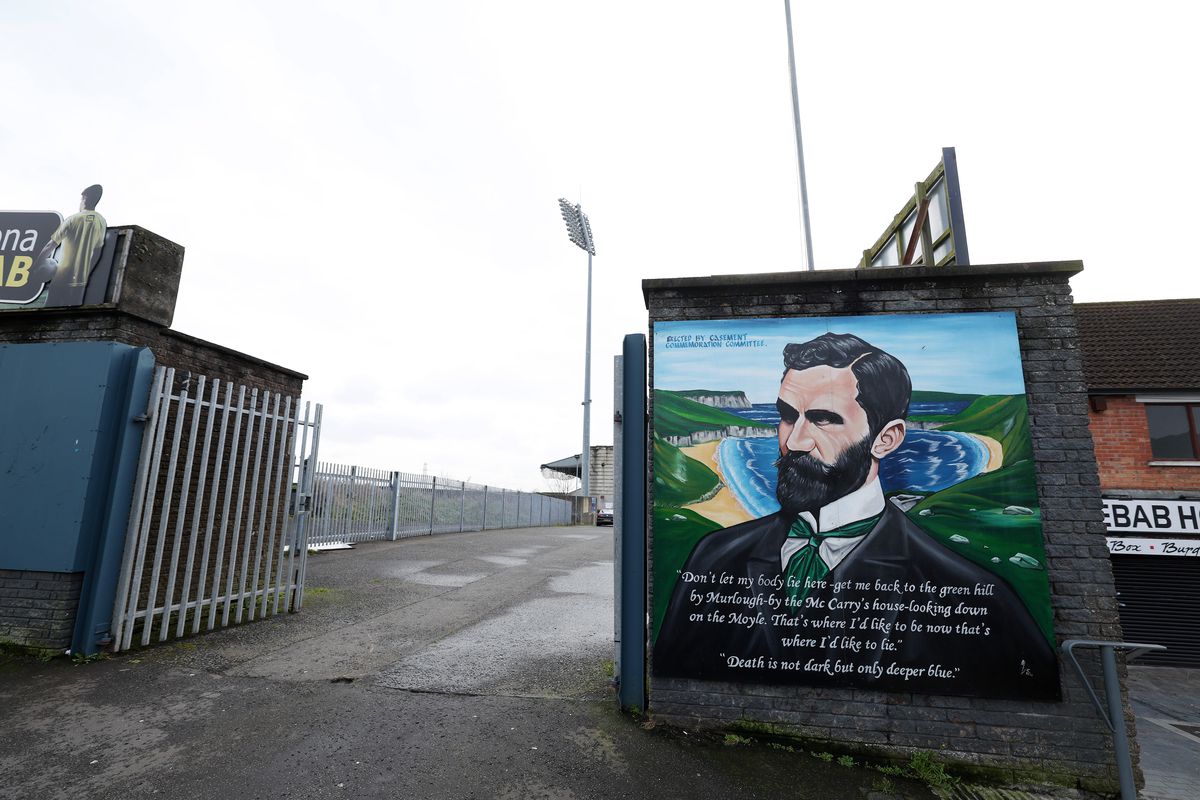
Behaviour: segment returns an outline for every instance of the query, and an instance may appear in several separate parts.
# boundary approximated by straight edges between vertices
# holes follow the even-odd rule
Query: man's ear
[[[898,448],[905,438],[906,430],[906,424],[904,420],[896,419],[887,423],[873,441],[871,451],[874,458],[881,459],[888,455]]]

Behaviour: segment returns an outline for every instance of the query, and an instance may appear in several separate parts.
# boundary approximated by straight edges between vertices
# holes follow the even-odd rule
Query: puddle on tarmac
[[[443,561],[411,561],[398,564],[389,569],[389,574],[403,580],[424,585],[444,587],[462,587],[486,577],[485,573],[455,574],[445,574],[432,571],[447,564]]]
[[[476,556],[477,559],[485,562],[494,564],[505,567],[511,567],[524,565],[528,563],[529,559],[505,555],[487,555],[485,556]]]
[[[405,658],[381,674],[379,683],[387,687],[418,690],[472,692],[490,689],[510,693],[544,696],[578,696],[582,682],[594,681],[590,673],[612,653],[612,562],[596,562],[550,580],[550,588],[559,594],[519,604],[494,617],[480,621]]]
[[[566,575],[552,578],[548,585],[551,591],[562,593],[599,595],[611,594],[614,584],[613,561],[595,562],[591,565],[577,569]]]

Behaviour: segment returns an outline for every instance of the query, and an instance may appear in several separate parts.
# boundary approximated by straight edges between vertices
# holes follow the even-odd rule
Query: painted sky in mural
[[[907,366],[914,388],[929,391],[972,392],[980,394],[1011,394],[1024,392],[1014,318],[1009,312],[990,313],[906,315],[903,327],[895,324],[894,317],[873,316],[794,319],[739,319],[686,322],[662,322],[655,324],[655,387],[662,389],[684,389],[703,388],[744,391],[753,403],[774,403],[781,369],[780,353],[788,342],[803,341],[829,331],[851,331],[898,357]],[[687,335],[689,342],[671,340]]]

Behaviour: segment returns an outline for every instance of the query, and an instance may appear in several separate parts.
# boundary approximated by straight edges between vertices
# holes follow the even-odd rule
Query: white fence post
[[[465,502],[466,490],[466,482],[460,482],[460,521],[459,532],[462,532],[464,528]]]
[[[345,527],[344,534],[348,541],[352,540],[352,535],[354,531],[354,521],[353,517],[354,499],[354,491],[356,482],[357,470],[357,466],[351,466],[349,472],[349,479],[346,485],[346,492]]]
[[[394,470],[391,474],[392,498],[392,508],[390,528],[389,532],[391,541],[396,541],[398,536],[400,505],[400,473]]]
[[[434,534],[435,509],[436,505],[437,478],[435,475],[432,480],[431,495],[430,518],[430,535]]]

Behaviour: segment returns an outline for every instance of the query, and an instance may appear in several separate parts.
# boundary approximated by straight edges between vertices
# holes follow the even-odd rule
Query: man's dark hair
[[[102,186],[98,184],[94,184],[84,189],[81,193],[85,204],[86,208],[90,210],[95,208],[102,196],[103,190]]]
[[[823,365],[838,368],[850,367],[857,380],[859,391],[856,400],[866,413],[871,437],[875,437],[889,421],[906,418],[911,397],[911,381],[906,368],[897,358],[851,334],[826,333],[807,342],[787,344],[784,349],[785,377],[788,370],[800,370]]]

